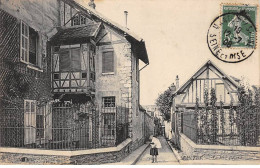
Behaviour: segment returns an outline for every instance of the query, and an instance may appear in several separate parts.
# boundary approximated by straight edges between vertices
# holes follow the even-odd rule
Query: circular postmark
[[[250,15],[244,10],[242,10],[238,12],[228,12],[221,15],[214,19],[210,26],[208,30],[207,37],[207,43],[210,50],[213,55],[220,60],[224,62],[233,63],[237,63],[242,61],[248,58],[253,54],[256,47],[256,33],[255,18],[249,17],[255,15]]]

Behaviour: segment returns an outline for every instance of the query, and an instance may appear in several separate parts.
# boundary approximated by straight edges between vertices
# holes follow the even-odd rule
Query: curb
[[[175,156],[178,162],[181,164],[182,160],[181,162],[181,158],[177,151],[174,149],[170,143],[170,141],[167,141],[168,144],[173,152],[173,153]]]
[[[138,156],[131,165],[135,165],[138,161],[142,155],[143,155],[146,150],[147,148],[148,150],[149,145],[149,143],[144,149]]]

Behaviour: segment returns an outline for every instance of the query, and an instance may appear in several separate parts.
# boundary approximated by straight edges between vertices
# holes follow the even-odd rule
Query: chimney
[[[125,26],[127,29],[127,21],[128,11],[124,11],[125,17]]]
[[[177,74],[176,79],[176,89],[179,89],[179,78]]]
[[[89,0],[91,1],[87,4],[92,8],[95,9],[96,5],[94,2],[94,0]]]

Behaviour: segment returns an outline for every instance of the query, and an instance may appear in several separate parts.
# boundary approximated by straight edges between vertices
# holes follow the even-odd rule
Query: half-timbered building
[[[127,138],[131,138],[134,149],[143,143],[142,120],[139,110],[139,90],[140,86],[139,69],[139,59],[148,65],[149,62],[144,40],[133,33],[128,28],[118,25],[95,10],[95,5],[92,0],[86,8],[73,0],[19,1],[10,0],[0,2],[0,15],[1,19],[0,30],[1,39],[0,70],[0,88],[1,107],[0,146],[58,149],[83,149],[112,146],[118,145]]]
[[[231,101],[234,107],[238,105],[238,92],[239,84],[240,80],[234,77],[230,76],[225,73],[219,68],[211,61],[207,61],[195,74],[179,88],[179,79],[177,75],[176,80],[176,90],[173,94],[173,99],[171,115],[171,126],[173,138],[172,140],[177,144],[179,143],[179,139],[180,133],[185,133],[189,132],[190,138],[192,139],[196,136],[196,132],[197,131],[192,131],[193,127],[195,129],[197,124],[198,124],[194,117],[195,109],[201,107],[205,107],[205,92],[209,93],[208,94],[208,102],[210,103],[211,92],[213,88],[216,96],[216,108],[218,109],[222,106],[228,108],[230,107]],[[229,116],[226,116],[225,120],[227,125],[229,124]],[[184,128],[190,128],[185,130]]]

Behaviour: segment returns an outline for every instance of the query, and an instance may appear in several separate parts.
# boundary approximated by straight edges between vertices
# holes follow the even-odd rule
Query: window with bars
[[[113,96],[109,97],[103,97],[102,100],[103,107],[115,107],[115,97]]]
[[[104,114],[104,135],[107,136],[114,136],[115,134],[115,114],[113,113],[106,113],[108,114]]]
[[[102,57],[102,73],[113,73],[114,71],[114,52],[112,51],[105,51],[107,52],[103,52]]]
[[[21,36],[20,47],[20,59],[22,62],[29,63],[35,65],[40,66],[39,64],[40,58],[37,57],[41,56],[37,54],[38,50],[38,34],[35,30],[30,27],[25,23],[22,21],[21,20],[21,25],[20,32]]]

